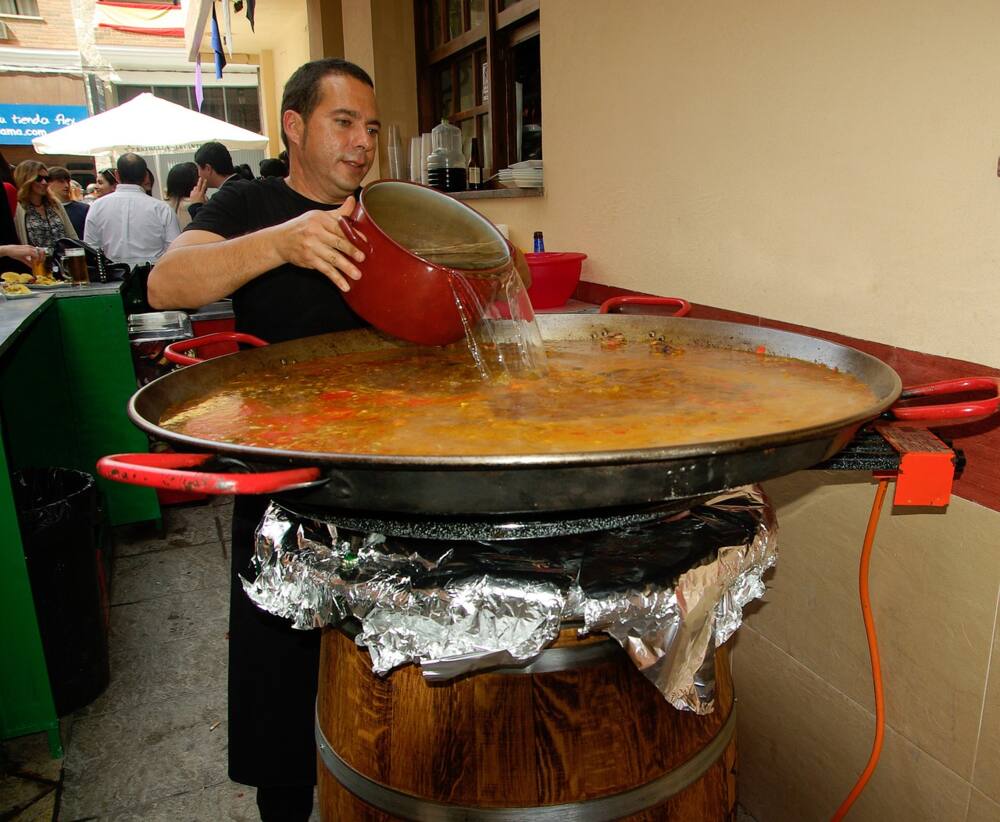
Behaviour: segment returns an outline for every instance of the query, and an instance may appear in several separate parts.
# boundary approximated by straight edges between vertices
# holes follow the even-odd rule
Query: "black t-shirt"
[[[232,294],[236,330],[258,336],[271,343],[335,331],[364,327],[366,323],[348,307],[339,289],[320,272],[285,263],[255,278]],[[286,222],[310,210],[333,210],[339,206],[315,202],[293,191],[282,178],[265,178],[251,181],[233,180],[220,188],[185,229],[209,231],[228,239]]]

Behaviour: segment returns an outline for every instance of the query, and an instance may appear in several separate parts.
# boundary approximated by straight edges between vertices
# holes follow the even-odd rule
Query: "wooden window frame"
[[[14,11],[6,11],[0,12],[0,18],[22,18],[41,19],[39,10],[37,0],[10,0],[14,7]],[[18,7],[24,5],[33,7],[33,11],[27,8],[23,9]]]
[[[485,12],[484,21],[474,29],[470,27],[471,12],[470,0],[461,0],[462,34],[448,39],[448,0],[440,0],[438,20],[432,20],[430,0],[414,0],[414,20],[416,36],[419,123],[421,132],[428,132],[437,124],[438,96],[437,78],[441,67],[450,66],[453,106],[459,106],[459,65],[462,60],[472,57],[474,105],[470,108],[454,111],[447,119],[456,126],[471,118],[474,125],[473,131],[478,140],[483,161],[484,142],[480,119],[482,115],[489,115],[492,168],[484,168],[484,178],[516,161],[516,123],[511,96],[513,86],[513,67],[508,53],[513,46],[540,35],[539,16],[540,0],[519,0],[500,10],[500,0],[484,0]],[[484,49],[489,89],[486,102],[482,102],[482,74],[477,57]],[[433,47],[432,24],[439,27],[440,45]]]

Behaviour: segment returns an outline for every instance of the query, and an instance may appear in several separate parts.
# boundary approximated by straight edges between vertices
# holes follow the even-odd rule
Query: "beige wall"
[[[407,157],[410,137],[418,134],[416,63],[412,0],[376,0],[373,4],[374,70],[372,75],[378,91],[378,102],[383,128],[379,149],[379,165],[383,176],[388,176],[389,170],[387,150],[389,125],[399,127],[401,147]]]
[[[543,0],[541,28],[546,198],[528,207],[492,204],[482,210],[530,237],[530,228],[544,229],[549,247],[588,252],[584,278],[800,323],[943,355],[1000,366],[1000,337],[993,331],[1000,301],[997,156],[1000,151],[1000,66],[992,33],[1000,30],[1000,4],[981,0],[958,4],[904,2],[826,4],[781,2],[717,3],[638,1],[625,4]]]

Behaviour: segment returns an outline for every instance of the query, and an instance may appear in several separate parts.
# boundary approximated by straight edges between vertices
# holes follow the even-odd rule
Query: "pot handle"
[[[691,304],[684,299],[673,297],[658,297],[636,296],[624,296],[612,297],[601,304],[599,310],[600,314],[617,313],[646,313],[644,312],[628,312],[623,310],[628,306],[673,307],[675,311],[669,312],[652,311],[648,313],[679,317],[687,316],[691,309]]]
[[[268,346],[267,342],[255,336],[239,332],[216,332],[190,339],[180,340],[169,344],[164,349],[164,357],[171,362],[181,365],[197,364],[205,360],[187,355],[181,352],[223,342],[235,342],[248,344],[257,347]]]
[[[993,391],[993,396],[986,399],[936,405],[901,407],[896,403],[886,413],[899,421],[923,421],[952,424],[981,419],[995,414],[1000,408],[1000,380],[990,377],[970,377],[940,381],[904,388],[900,396],[900,401],[918,397],[932,397],[974,391]]]
[[[358,229],[354,221],[349,216],[340,216],[339,221],[342,231],[349,242],[364,253],[366,258],[372,255],[372,249],[366,238],[364,238]]]
[[[166,452],[117,454],[104,457],[97,461],[97,474],[108,480],[155,488],[216,495],[251,494],[269,494],[289,490],[311,483],[320,478],[320,469],[315,467],[291,469],[264,473],[217,473],[179,470],[200,465],[214,458],[214,454],[194,454]]]

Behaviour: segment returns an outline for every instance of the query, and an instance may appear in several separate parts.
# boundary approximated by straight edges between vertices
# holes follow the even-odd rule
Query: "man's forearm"
[[[279,266],[285,262],[278,251],[276,241],[280,226],[260,230],[251,234],[227,240],[185,242],[185,238],[197,237],[198,232],[190,232],[181,236],[154,266],[148,281],[148,302],[156,309],[196,308],[229,296],[243,285],[263,273]]]

